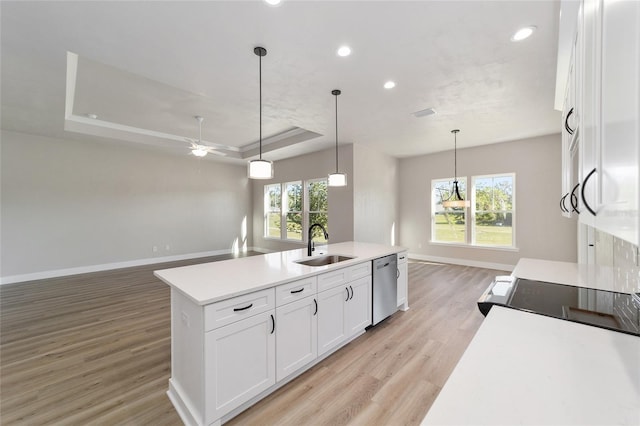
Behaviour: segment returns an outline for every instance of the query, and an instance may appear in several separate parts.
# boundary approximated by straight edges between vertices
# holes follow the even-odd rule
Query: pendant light
[[[454,135],[454,178],[452,190],[450,197],[446,200],[442,202],[442,206],[446,208],[463,208],[470,207],[470,200],[464,200],[460,193],[458,185],[457,174],[457,133],[461,130],[457,129],[451,130]]]
[[[199,122],[199,134],[198,143],[192,143],[192,154],[197,157],[203,157],[207,155],[208,151],[206,147],[202,144],[202,123],[204,118],[200,116],[193,117]]]
[[[335,129],[336,133],[335,140],[336,145],[335,149],[336,161],[336,172],[328,175],[328,186],[335,187],[341,187],[347,185],[347,178],[346,174],[338,172],[338,120],[337,97],[341,94],[341,90],[336,89],[331,92],[335,96],[335,100],[336,124]]]
[[[254,52],[259,58],[259,99],[260,109],[259,117],[260,115],[259,128],[259,159],[255,160],[251,160],[248,164],[248,174],[250,179],[269,179],[273,178],[273,162],[262,159],[262,78],[261,65],[263,56],[266,56],[267,50],[262,47],[255,47]]]

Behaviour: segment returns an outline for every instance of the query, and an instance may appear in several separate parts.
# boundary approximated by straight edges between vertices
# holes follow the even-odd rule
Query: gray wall
[[[297,249],[304,247],[306,243],[287,242],[263,238],[263,204],[264,186],[271,183],[278,183],[327,177],[330,172],[335,171],[335,148],[274,162],[274,178],[270,180],[256,180],[252,182],[253,196],[253,245],[258,248],[274,251]],[[353,168],[353,162],[354,150],[353,145],[341,145],[339,149],[339,171],[347,174],[348,185],[344,187],[330,187],[328,195],[329,201],[329,217],[328,222],[329,242],[334,243],[354,240],[354,212],[353,203],[354,191],[353,181],[354,177]]]
[[[157,150],[107,142],[98,143],[75,140],[63,140],[3,131],[1,137],[1,277],[73,268],[214,251],[228,251],[244,245],[251,246],[251,220],[246,215],[252,211],[249,182],[246,176],[246,167],[162,153]]]
[[[430,187],[432,179],[451,177],[453,173],[453,151],[444,152],[400,160],[400,244],[408,248],[410,252],[426,259],[445,260],[468,264],[481,263],[499,265],[515,265],[521,257],[539,258],[560,261],[576,262],[577,258],[577,227],[575,219],[561,218],[558,206],[561,184],[561,145],[560,134],[458,150],[458,174],[464,176],[516,172],[516,241],[517,251],[451,246],[429,243],[431,236]]]
[[[354,175],[352,180],[354,189],[354,241],[367,242],[393,245],[398,242],[397,223],[399,198],[398,159],[359,145],[354,145]]]

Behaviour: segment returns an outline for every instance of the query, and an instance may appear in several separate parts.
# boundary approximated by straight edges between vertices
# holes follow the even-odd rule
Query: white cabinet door
[[[346,322],[346,301],[350,296],[350,292],[348,288],[343,285],[318,293],[318,317],[317,321],[318,337],[318,354],[319,356],[329,351],[343,342],[346,338],[345,326]]]
[[[640,136],[640,1],[622,1],[604,0],[602,14],[602,87],[601,136],[602,140],[601,155],[602,173],[600,173],[602,197],[596,218],[596,226],[603,231],[632,243],[638,246],[638,200],[640,188],[638,172]]]
[[[366,276],[348,284],[351,295],[346,302],[346,330],[347,338],[359,333],[372,323],[372,293],[371,276]]]
[[[277,350],[276,363],[276,380],[280,381],[300,368],[316,359],[317,355],[317,313],[318,309],[317,298],[313,296],[276,308],[276,344]]]
[[[408,295],[408,262],[398,263],[397,286],[397,305],[399,308],[402,304],[402,310],[408,310],[408,303],[407,299]]]
[[[208,424],[220,418],[232,410],[275,384],[275,311],[268,311],[205,333],[205,419]],[[189,350],[189,348],[180,348],[180,350]]]

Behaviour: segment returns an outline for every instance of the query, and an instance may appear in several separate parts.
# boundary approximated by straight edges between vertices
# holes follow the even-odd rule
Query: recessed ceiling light
[[[88,113],[84,115],[87,115],[85,116],[92,119],[96,119],[99,117],[96,114],[92,113]]]
[[[524,27],[520,29],[511,37],[511,41],[516,42],[521,41],[527,38],[532,35],[536,28],[535,26],[527,26],[529,27]]]
[[[351,53],[351,49],[349,46],[343,45],[345,46],[341,46],[337,51],[338,56],[345,57],[350,55]]]
[[[384,88],[387,89],[391,89],[395,87],[396,85],[397,84],[393,81],[388,81],[384,83]]]
[[[433,108],[428,108],[426,109],[414,112],[413,115],[417,118],[432,115],[436,114],[436,110]]]
[[[279,5],[281,2],[281,0],[263,0],[268,4],[274,6]]]

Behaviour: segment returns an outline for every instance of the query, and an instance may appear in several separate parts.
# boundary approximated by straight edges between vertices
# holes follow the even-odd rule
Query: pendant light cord
[[[457,132],[453,132],[454,134],[454,182],[457,182]]]
[[[338,95],[335,95],[335,117],[336,125],[335,129],[336,137],[336,153],[335,151],[336,159],[336,172],[337,174],[339,169],[338,166],[338,103],[337,99]]]
[[[259,59],[259,159],[262,160],[262,90],[261,67],[262,57],[260,54]]]

